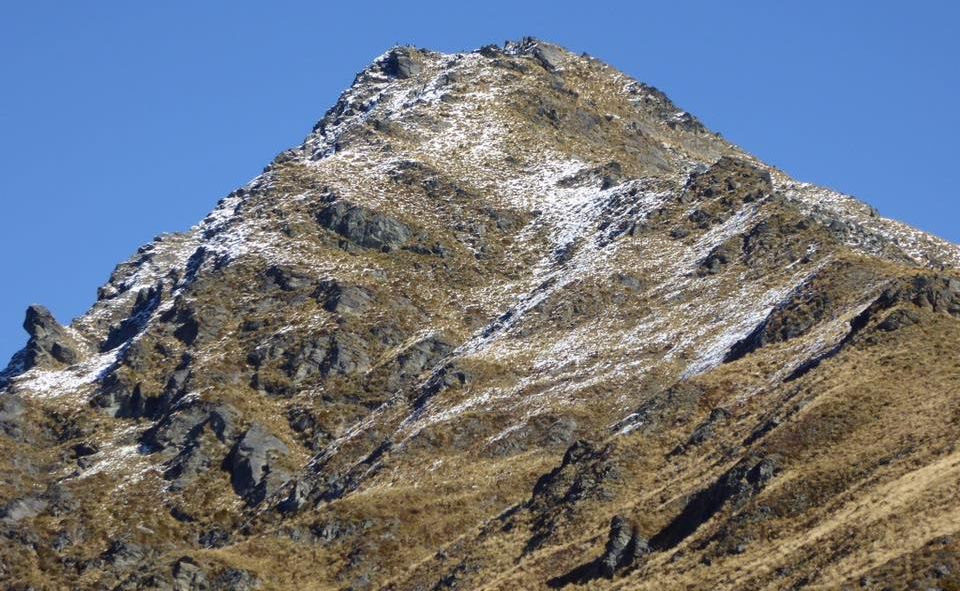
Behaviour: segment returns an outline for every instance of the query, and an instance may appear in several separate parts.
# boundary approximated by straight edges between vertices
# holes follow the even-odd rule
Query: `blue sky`
[[[318,2],[270,1],[60,2],[36,1],[0,3],[0,204],[0,244],[4,278],[0,298],[0,357],[7,358],[26,341],[20,325],[27,304],[45,303],[64,323],[85,310],[113,268],[158,233],[186,229],[210,211],[218,199],[255,176],[276,153],[299,143],[360,69],[393,44],[406,43],[443,51],[467,50],[530,34],[587,52],[666,92],[675,102],[748,151],[802,179],[854,194],[894,217],[957,242],[960,238],[955,170],[956,139],[960,134],[959,3],[950,2],[832,1],[512,2]]]

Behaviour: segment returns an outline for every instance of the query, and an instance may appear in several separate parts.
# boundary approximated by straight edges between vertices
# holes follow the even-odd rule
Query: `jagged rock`
[[[527,54],[532,56],[546,69],[552,71],[556,70],[561,66],[565,59],[563,50],[557,46],[540,40],[533,37],[526,37],[518,42],[509,42],[505,45],[507,53]],[[495,57],[503,53],[494,47],[486,48],[486,55],[489,57]]]
[[[115,568],[124,570],[136,567],[141,566],[151,553],[149,549],[137,544],[129,542],[125,540],[114,540],[105,553],[101,556],[101,560]]]
[[[529,38],[522,43],[447,56],[402,47],[367,68],[300,146],[281,154],[253,182],[224,198],[210,216],[180,236],[155,240],[115,271],[96,304],[61,333],[76,340],[77,362],[68,367],[51,355],[40,371],[25,371],[25,349],[0,376],[0,579],[11,588],[241,589],[261,586],[254,572],[223,570],[244,562],[264,573],[263,587],[370,588],[532,588],[581,580],[591,587],[790,588],[855,585],[844,573],[876,577],[863,549],[895,530],[917,542],[914,524],[952,516],[949,458],[958,434],[954,400],[959,249],[883,218],[851,198],[791,179],[708,131],[658,91],[590,59]],[[853,349],[795,383],[780,378],[842,339],[842,322],[866,308],[843,341]],[[941,556],[924,563],[915,552],[890,571],[931,573],[926,585],[949,586],[959,569]],[[868,501],[916,489],[915,474],[923,474],[923,498],[890,506]],[[722,366],[723,353],[745,335],[746,362]],[[846,519],[838,504],[876,508],[876,519]],[[790,459],[780,483],[774,453]],[[295,559],[296,579],[281,572],[283,561]],[[127,544],[96,558],[112,539]],[[788,537],[790,552],[769,551]]]
[[[175,337],[188,346],[192,346],[216,340],[225,330],[232,319],[232,315],[226,304],[226,300],[216,299],[205,299],[202,303],[196,301],[192,302],[180,295],[175,301],[170,310],[165,313],[161,319],[165,322],[171,323],[174,327],[173,333]]]
[[[743,237],[739,236],[735,236],[714,248],[700,264],[697,269],[698,276],[704,276],[718,274],[728,265],[736,261],[741,256],[743,248]]]
[[[153,427],[146,431],[141,440],[144,445],[151,449],[159,450],[170,449],[179,449],[200,436],[201,431],[207,428],[222,442],[231,441],[237,432],[236,421],[239,414],[231,405],[202,402],[191,400],[178,403]]]
[[[269,288],[274,286],[284,291],[298,291],[312,286],[316,281],[307,274],[301,271],[281,266],[273,265],[265,271],[266,287]]]
[[[213,579],[212,584],[212,588],[217,591],[254,591],[262,588],[263,584],[261,580],[251,573],[243,570],[232,568],[227,568]]]
[[[317,220],[320,225],[342,236],[353,243],[362,247],[388,252],[394,251],[404,246],[414,235],[410,227],[394,219],[361,206],[352,204],[342,199],[335,199],[318,213]]]
[[[704,523],[726,506],[738,509],[751,498],[763,490],[779,471],[781,461],[775,455],[765,457],[748,457],[724,474],[710,486],[694,495],[687,503],[679,515],[650,540],[650,547],[658,551],[672,548],[692,534]]]
[[[617,477],[616,469],[609,462],[613,450],[610,446],[599,449],[589,442],[581,440],[571,445],[565,453],[560,466],[540,478],[534,487],[530,505],[543,505],[574,504],[584,498],[602,496],[606,494],[603,487],[606,482]]]
[[[760,325],[746,337],[733,345],[725,357],[725,362],[730,362],[741,358],[768,344],[782,342],[801,336],[825,318],[834,305],[830,292],[822,290],[807,291],[777,306]]]
[[[773,193],[772,179],[769,172],[745,160],[733,157],[723,156],[703,172],[692,175],[680,200],[687,202],[692,202],[708,199],[717,199],[726,206],[757,201]]]
[[[787,377],[787,381],[793,381],[815,369],[825,360],[834,357],[852,343],[857,342],[862,333],[870,333],[869,328],[874,327],[884,332],[891,332],[916,323],[920,319],[915,311],[905,308],[888,312],[891,308],[910,305],[937,313],[943,313],[960,318],[960,280],[951,276],[943,276],[922,274],[896,281],[894,285],[888,288],[872,303],[850,322],[850,329],[846,336],[831,349],[802,363]]]
[[[439,393],[448,389],[467,385],[473,381],[473,375],[468,371],[458,366],[454,363],[448,363],[434,370],[430,376],[419,389],[416,399],[414,401],[415,406],[422,407],[431,398]]]
[[[206,573],[192,558],[184,557],[176,561],[172,568],[173,582],[173,589],[176,591],[205,591],[211,588]]]
[[[282,333],[273,336],[248,355],[247,361],[257,369],[252,383],[254,387],[275,394],[289,395],[309,381],[334,375],[348,375],[362,373],[369,369],[371,363],[363,342],[354,335],[340,331],[332,335],[309,336],[298,342],[298,336],[291,333]],[[272,367],[281,372],[280,378],[270,371]]]
[[[321,374],[326,375],[347,375],[365,372],[370,366],[370,361],[367,355],[362,342],[353,335],[338,333],[331,338],[328,353],[321,366]]]
[[[618,515],[612,519],[607,541],[603,553],[593,561],[584,564],[561,576],[548,581],[548,587],[559,588],[572,584],[583,584],[598,578],[612,579],[618,573],[638,565],[643,556],[651,551],[646,539],[640,536],[635,525],[627,519]]]
[[[617,516],[611,522],[610,531],[604,553],[598,560],[600,574],[606,578],[612,578],[620,570],[634,565],[639,557],[649,552],[648,542],[639,536],[635,526],[623,517]]]
[[[341,314],[358,314],[364,311],[373,302],[373,295],[367,290],[361,287],[334,282],[323,283],[319,291],[325,309],[330,312]]]
[[[39,366],[55,366],[59,364],[71,365],[79,360],[79,346],[74,338],[69,335],[65,328],[58,323],[49,310],[42,306],[32,305],[27,309],[23,326],[30,336],[25,352],[25,361],[26,369]]]
[[[383,65],[383,70],[387,75],[401,79],[407,79],[415,76],[422,71],[422,65],[420,61],[419,52],[413,48],[405,47],[399,47],[393,49],[386,58]]]
[[[562,66],[564,59],[562,50],[554,46],[539,41],[531,51],[532,55],[548,70],[557,70]]]
[[[0,433],[13,439],[19,439],[22,435],[24,418],[26,411],[26,406],[21,398],[12,394],[2,393],[0,396]]]
[[[391,391],[395,390],[409,383],[428,369],[434,366],[453,350],[453,345],[440,335],[432,335],[419,340],[403,349],[386,364],[382,367],[381,372],[386,374],[385,388]]]
[[[149,288],[144,288],[139,291],[130,314],[121,322],[111,328],[107,338],[100,346],[100,351],[109,351],[129,341],[144,328],[152,313],[156,310],[160,303],[162,290],[162,284]]]
[[[277,504],[277,508],[281,513],[288,514],[296,513],[306,506],[309,500],[310,487],[307,483],[300,480],[295,480],[287,483],[285,487],[288,492],[287,496]]]
[[[671,428],[687,420],[694,411],[704,392],[698,385],[687,381],[681,381],[668,388],[657,392],[647,400],[631,415],[617,425],[618,429],[627,429],[646,434],[655,434]]]
[[[216,461],[225,454],[225,450],[211,448],[211,442],[203,436],[205,432],[210,432],[218,443],[227,444],[235,438],[237,433],[236,420],[238,413],[232,406],[190,400],[181,402],[171,408],[159,422],[145,432],[141,439],[143,449],[153,452],[162,452],[176,454],[167,464],[163,474],[164,478],[171,481],[173,489],[182,489],[203,473],[216,465]]]
[[[101,409],[110,416],[121,418],[139,418],[143,417],[156,418],[164,412],[171,402],[171,397],[165,393],[153,394],[145,392],[141,383],[130,383],[130,378],[123,374],[115,372],[108,375],[104,380],[99,390],[90,400],[91,406]]]
[[[744,236],[744,244],[743,248],[744,258],[747,263],[756,265],[758,261],[763,260],[774,263],[787,264],[800,260],[804,257],[803,249],[807,247],[806,241],[795,237],[801,237],[815,228],[811,220],[791,214],[784,214],[778,213],[758,223]]]
[[[670,454],[675,455],[684,453],[692,447],[699,446],[713,437],[718,426],[727,421],[730,417],[730,412],[722,408],[714,408],[708,418],[693,431],[686,443],[675,448]]]
[[[12,501],[2,508],[0,508],[0,519],[7,522],[14,523],[35,517],[45,510],[48,504],[44,499],[37,497],[30,496],[18,498]]]
[[[589,500],[604,500],[612,497],[608,486],[621,476],[613,458],[614,447],[608,445],[600,450],[587,441],[580,440],[571,445],[565,453],[561,464],[550,472],[540,477],[534,487],[531,498],[523,507],[535,516],[532,534],[526,544],[524,553],[528,554],[543,546],[552,537],[563,522],[570,519],[578,505]]]
[[[289,478],[289,474],[280,468],[276,461],[277,456],[286,454],[290,451],[285,444],[270,433],[260,423],[254,423],[237,443],[225,462],[225,466],[230,473],[234,491],[250,505],[255,505],[278,490]]]

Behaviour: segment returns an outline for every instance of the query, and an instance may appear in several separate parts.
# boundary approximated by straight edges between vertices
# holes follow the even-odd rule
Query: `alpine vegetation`
[[[30,339],[0,375],[0,587],[7,589],[332,589],[409,591],[443,589],[960,589],[960,247],[891,220],[851,197],[792,179],[713,133],[658,91],[594,59],[530,38],[455,55],[397,46],[366,67],[300,145],[283,153],[188,232],[159,236],[117,267],[89,311],[64,327],[41,305],[28,308],[24,325]]]

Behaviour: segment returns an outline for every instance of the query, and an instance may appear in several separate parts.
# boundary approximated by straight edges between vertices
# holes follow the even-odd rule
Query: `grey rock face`
[[[231,475],[232,484],[236,493],[244,498],[249,505],[255,505],[278,490],[289,478],[289,474],[278,468],[275,462],[276,456],[287,454],[289,450],[285,444],[266,430],[261,424],[254,423],[236,444],[225,464]]]
[[[14,523],[38,516],[47,506],[47,502],[40,498],[30,496],[17,499],[12,501],[0,510],[0,518],[4,521]]]
[[[0,397],[0,432],[9,437],[16,439],[21,436],[23,427],[23,419],[26,412],[26,408],[23,402],[19,397],[8,394],[2,394]]]
[[[201,344],[215,340],[222,334],[232,319],[230,311],[223,302],[212,299],[205,300],[202,305],[197,302],[192,302],[182,297],[178,297],[175,301],[174,306],[163,316],[162,320],[175,325],[174,336],[187,345]]]
[[[185,557],[178,560],[173,567],[173,589],[176,591],[205,591],[210,588],[206,573],[196,562],[189,558]]]
[[[113,541],[102,557],[102,561],[117,569],[128,569],[142,564],[149,554],[149,550],[139,545],[122,540]]]
[[[156,425],[145,433],[142,442],[147,446],[154,449],[180,449],[196,438],[204,428],[209,428],[219,441],[224,442],[234,438],[236,431],[235,420],[238,413],[233,407],[223,404],[197,403],[181,403],[176,406]]]
[[[321,283],[317,294],[319,299],[323,301],[324,308],[330,312],[341,314],[359,314],[371,304],[373,297],[370,292],[360,286],[348,285],[333,281],[326,281]]]
[[[547,70],[556,70],[560,68],[563,62],[563,51],[556,47],[539,41],[532,50],[532,54]]]
[[[721,509],[728,505],[738,510],[750,499],[760,493],[776,475],[780,467],[779,458],[772,456],[766,457],[749,457],[741,461],[707,488],[692,496],[681,513],[666,527],[650,540],[651,549],[662,550],[673,548],[689,536]]]
[[[642,557],[650,552],[650,548],[646,539],[640,536],[635,525],[628,520],[620,516],[615,516],[612,520],[609,534],[604,553],[598,560],[600,574],[607,578],[612,578],[619,571],[636,565]]]
[[[162,284],[149,288],[144,288],[139,291],[133,307],[129,316],[116,325],[112,326],[106,340],[100,347],[102,351],[111,350],[130,340],[144,328],[152,313],[159,306],[162,290]]]
[[[269,393],[279,395],[290,395],[312,380],[333,375],[347,375],[364,372],[372,365],[362,340],[354,335],[342,332],[331,335],[321,335],[302,337],[289,333],[275,335],[260,345],[248,355],[247,361],[258,370],[253,379],[253,386]]]
[[[56,320],[47,308],[37,305],[31,305],[27,310],[23,326],[30,336],[26,349],[25,363],[27,369],[38,366],[55,366],[59,364],[71,365],[79,360],[79,348],[76,342]]]
[[[619,573],[637,565],[644,555],[651,551],[647,540],[640,536],[635,525],[627,519],[618,515],[612,519],[607,541],[603,553],[595,560],[579,566],[566,574],[548,581],[549,587],[558,588],[573,584],[583,584],[595,579],[603,578],[612,579]]]
[[[419,56],[419,52],[414,49],[406,47],[398,47],[391,51],[384,62],[383,69],[387,75],[401,79],[407,79],[415,76],[422,71],[422,65]]]
[[[439,336],[431,336],[418,341],[401,351],[387,366],[388,375],[386,381],[386,389],[394,390],[408,383],[428,369],[432,367],[453,350],[453,345]]]
[[[380,250],[384,252],[391,252],[404,246],[413,236],[413,231],[406,225],[394,219],[360,206],[338,199],[323,208],[316,217],[320,225],[340,235],[353,243],[362,247]]]
[[[104,380],[100,389],[92,398],[90,402],[91,406],[101,409],[111,416],[126,418],[157,418],[169,407],[173,398],[173,393],[168,391],[160,392],[151,392],[145,391],[140,383],[134,383],[125,375],[115,372],[108,375]]]
[[[263,583],[258,578],[246,571],[232,568],[228,568],[213,579],[213,589],[220,591],[253,591],[262,588]]]
[[[618,468],[613,461],[613,446],[609,445],[599,449],[587,441],[579,440],[568,448],[560,465],[540,478],[534,487],[531,498],[524,507],[535,516],[531,537],[526,544],[525,553],[530,553],[540,548],[552,537],[563,522],[571,517],[579,504],[589,500],[602,500],[609,497],[608,485],[620,477]]]
[[[704,393],[697,385],[682,381],[665,390],[659,391],[639,406],[635,413],[617,425],[617,429],[632,427],[635,431],[647,434],[653,434],[661,432],[686,419],[695,412],[697,403]]]
[[[229,405],[200,402],[181,403],[173,407],[157,424],[146,432],[141,441],[144,448],[148,450],[177,454],[167,463],[163,475],[165,479],[171,481],[173,489],[181,489],[190,484],[198,476],[215,465],[226,452],[225,445],[236,437],[236,422],[237,411]],[[212,439],[204,438],[206,431],[213,435]]]

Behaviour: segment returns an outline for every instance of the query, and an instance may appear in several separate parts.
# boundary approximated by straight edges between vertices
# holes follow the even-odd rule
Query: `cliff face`
[[[368,66],[300,146],[284,153],[187,233],[161,236],[116,269],[89,312],[64,328],[39,306],[27,311],[28,342],[0,378],[0,578],[5,588],[238,589],[512,589],[585,585],[627,589],[960,586],[957,553],[960,415],[960,248],[887,219],[850,197],[791,179],[715,135],[659,92],[591,58],[529,39],[455,56],[397,47]]]

